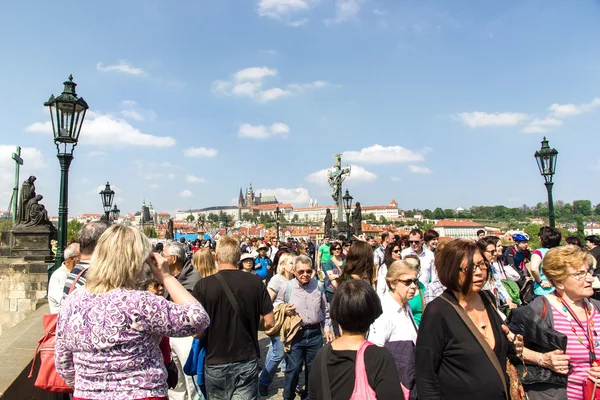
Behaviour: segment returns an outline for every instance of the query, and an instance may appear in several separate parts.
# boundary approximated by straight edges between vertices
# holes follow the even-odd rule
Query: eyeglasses
[[[421,240],[409,240],[408,242],[411,244],[420,244],[421,242]]]
[[[593,274],[592,273],[589,269],[588,271],[581,271],[577,273],[573,274],[569,274],[569,276],[573,277],[575,280],[582,281],[589,275]]]
[[[474,270],[478,268],[483,272],[488,270],[488,266],[485,261],[481,261],[480,263],[474,264],[473,269]],[[468,269],[468,267],[461,267],[460,269],[461,271],[466,273]]]
[[[343,246],[345,247],[351,247],[351,244],[347,244],[345,245]]]
[[[392,253],[399,253],[402,251],[398,249],[394,249],[393,251],[392,249]]]
[[[402,283],[404,285],[408,287],[413,284],[416,286],[418,286],[419,279],[417,278],[413,279],[405,280],[398,279],[397,281]]]
[[[335,247],[337,248],[333,248],[332,251],[341,251],[342,250],[341,247]]]
[[[296,270],[296,273],[299,275],[308,275],[312,274],[312,269],[307,269],[309,270]]]

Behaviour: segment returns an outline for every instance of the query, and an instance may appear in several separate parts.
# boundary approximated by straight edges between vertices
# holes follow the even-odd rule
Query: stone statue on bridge
[[[172,218],[170,219],[169,220],[167,226],[166,239],[169,240],[173,240],[174,238],[174,223]]]
[[[352,215],[352,229],[353,235],[358,236],[362,235],[362,216],[361,207],[359,202],[357,202],[355,206],[355,208]]]
[[[43,198],[43,196],[35,193],[35,176],[30,176],[22,185],[19,198],[17,219],[15,229],[34,228],[38,227],[53,231],[55,230],[54,226],[49,220],[47,211],[44,205],[39,203]]]
[[[324,221],[324,236],[330,236],[333,222],[333,218],[330,209],[328,209],[330,208],[326,209],[326,215]]]

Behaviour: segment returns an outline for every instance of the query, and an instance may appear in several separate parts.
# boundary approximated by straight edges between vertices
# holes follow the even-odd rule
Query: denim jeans
[[[336,321],[332,319],[331,321],[333,332],[334,333],[336,338],[340,337],[341,335],[340,328],[339,330],[339,325]],[[325,292],[326,296],[326,298],[331,310],[331,305],[334,295],[335,294],[328,291]]]
[[[305,363],[305,389],[308,394],[308,379],[313,361],[318,351],[323,345],[323,337],[320,326],[319,328],[306,329],[300,330],[292,340],[290,352],[285,353],[286,366],[284,384],[283,398],[287,400],[292,400],[295,396],[295,390],[298,384],[300,371]]]
[[[271,385],[273,378],[276,373],[277,368],[281,362],[284,358],[284,348],[279,336],[275,337],[270,337],[271,345],[266,356],[264,368],[262,371],[259,379],[259,383],[268,387]]]
[[[208,400],[254,400],[258,398],[258,360],[253,360],[226,364],[214,365],[205,365],[205,383]]]

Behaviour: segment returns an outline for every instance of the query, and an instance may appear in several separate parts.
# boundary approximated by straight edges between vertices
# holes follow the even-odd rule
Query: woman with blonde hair
[[[210,248],[205,247],[200,249],[194,253],[192,262],[194,267],[197,269],[203,279],[204,278],[213,275],[218,272],[215,261],[214,256]]]
[[[524,388],[531,400],[546,399],[567,400],[575,400],[595,398],[590,392],[584,392],[584,384],[591,390],[600,380],[600,367],[595,360],[600,354],[600,344],[596,326],[600,326],[600,302],[589,298],[594,294],[592,286],[594,279],[591,273],[587,258],[587,253],[576,245],[550,248],[543,257],[542,272],[555,290],[537,298],[527,306],[514,309],[510,315],[509,326],[513,331],[523,335],[525,342],[524,358],[527,366],[527,373],[523,380]]]
[[[413,317],[409,302],[415,295],[418,290],[418,270],[412,264],[405,260],[396,260],[388,267],[385,280],[388,289],[382,299],[382,306],[383,312],[371,326],[367,340],[379,346],[388,348],[392,353],[404,392],[413,392],[413,398],[416,394],[414,379],[415,347],[418,329]]]
[[[58,315],[55,350],[55,360],[56,370],[74,390],[74,399],[106,400],[119,399],[167,399],[167,375],[159,347],[162,336],[177,337],[189,336],[201,332],[209,326],[209,318],[202,305],[171,275],[167,260],[158,254],[151,252],[150,242],[138,229],[116,224],[105,231],[99,239],[87,273],[86,286],[75,290],[65,301]],[[136,290],[136,282],[140,277],[147,262],[157,281],[162,284],[172,297],[172,302],[146,291]]]
[[[419,280],[417,289],[414,297],[410,299],[408,303],[412,312],[414,321],[419,327],[423,311],[425,307],[424,294],[426,290],[426,286],[421,282]],[[417,276],[419,276],[421,267],[420,263],[420,259],[417,255],[413,254],[407,254],[403,259],[413,266],[417,272]]]
[[[270,337],[271,345],[266,356],[264,367],[259,378],[259,394],[266,395],[274,377],[277,369],[284,358],[284,348],[279,336]],[[277,269],[277,274],[272,277],[267,286],[267,290],[272,301],[274,301],[280,288],[286,285],[288,281],[294,278],[294,263],[297,255],[290,253],[283,253],[279,259]],[[286,369],[282,363],[282,372]]]

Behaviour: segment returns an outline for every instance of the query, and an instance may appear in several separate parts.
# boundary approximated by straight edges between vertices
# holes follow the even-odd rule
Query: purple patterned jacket
[[[168,390],[166,381],[167,375],[158,343],[163,336],[180,337],[189,336],[206,329],[210,325],[209,317],[200,303],[195,301],[179,305],[145,291],[116,289],[100,295],[90,294],[80,287],[70,295],[63,304],[58,315],[55,349],[55,363],[57,371],[75,391],[74,396],[87,399],[119,400],[167,396]]]

